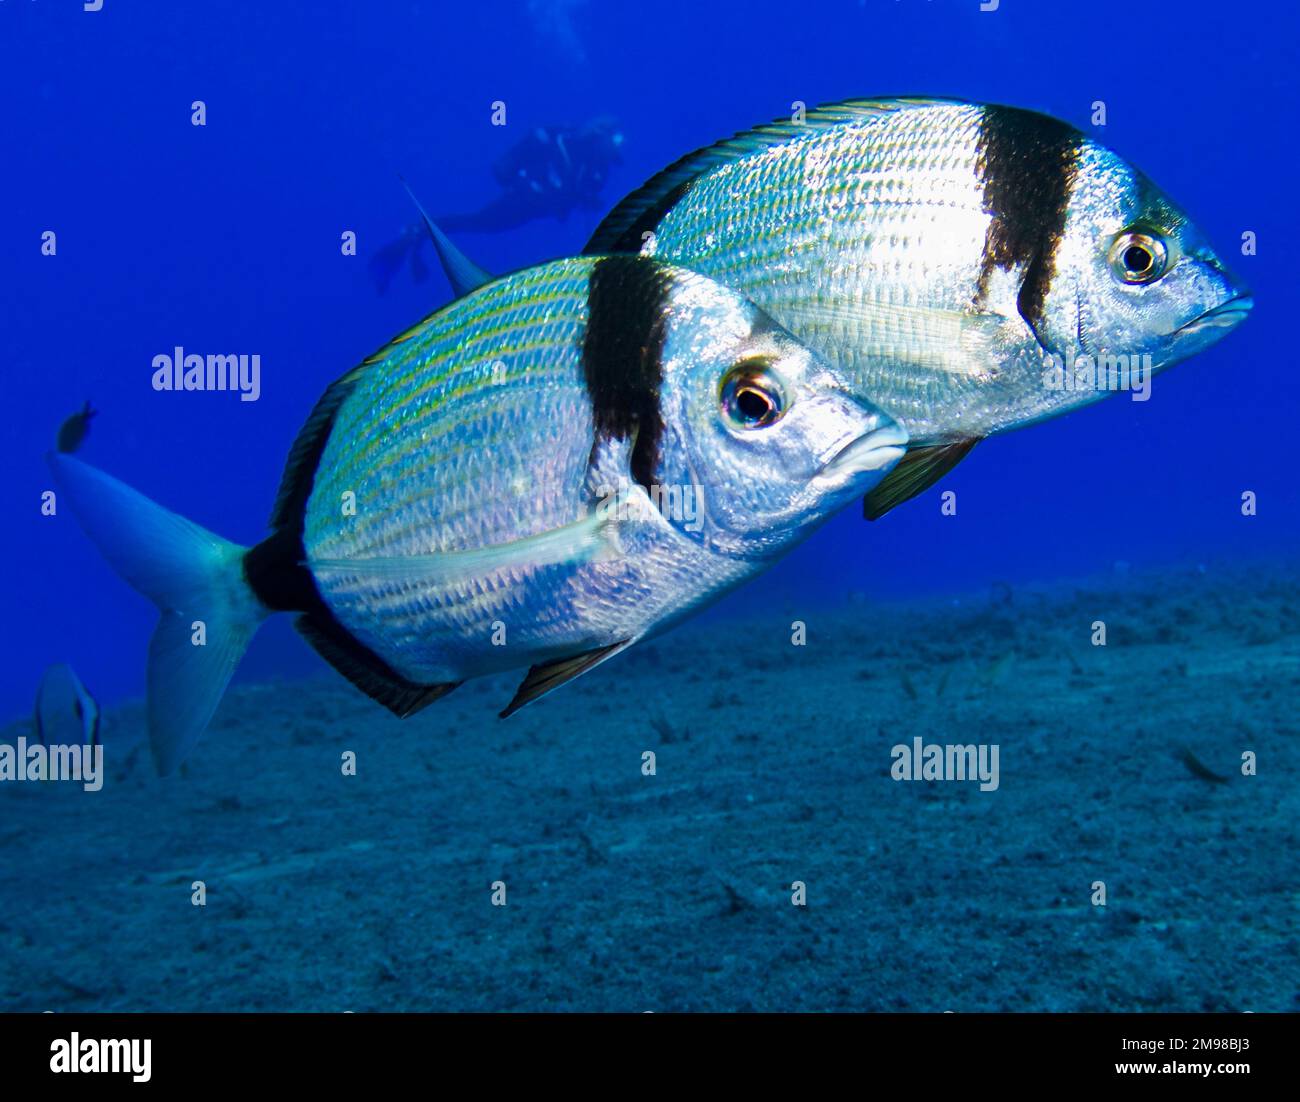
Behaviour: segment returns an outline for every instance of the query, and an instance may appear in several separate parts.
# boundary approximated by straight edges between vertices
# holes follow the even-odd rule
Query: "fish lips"
[[[905,429],[895,423],[889,423],[852,439],[835,451],[813,481],[823,488],[849,486],[868,474],[875,473],[882,477],[905,453],[909,437]]]
[[[1254,302],[1253,297],[1247,292],[1236,296],[1207,311],[1181,326],[1173,334],[1174,338],[1199,334],[1207,334],[1213,330],[1223,330],[1225,334],[1239,325],[1249,314],[1253,308]]]

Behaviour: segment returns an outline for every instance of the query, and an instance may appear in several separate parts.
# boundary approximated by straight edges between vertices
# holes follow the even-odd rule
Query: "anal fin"
[[[929,488],[961,462],[981,438],[976,437],[943,444],[910,448],[894,468],[864,499],[864,516],[870,520],[877,520],[894,508]]]
[[[334,618],[317,613],[300,616],[296,621],[296,627],[319,654],[356,687],[401,718],[407,718],[452,691],[462,682],[422,684],[407,680],[386,664],[380,657],[356,640]]]
[[[548,663],[531,667],[509,705],[500,714],[500,718],[507,718],[527,704],[586,672],[628,646],[633,641],[628,639],[590,651]]]

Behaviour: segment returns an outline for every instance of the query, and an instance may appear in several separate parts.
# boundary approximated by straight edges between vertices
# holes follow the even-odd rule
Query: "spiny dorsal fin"
[[[351,392],[365,365],[361,365],[336,380],[322,395],[294,442],[287,461],[269,523],[273,529],[285,528],[301,533],[305,506],[311,491],[317,467],[331,430],[338,408]]]
[[[500,714],[500,718],[507,718],[524,706],[560,686],[586,672],[629,645],[633,641],[628,639],[591,651],[531,668],[509,705]]]
[[[830,127],[899,110],[959,102],[955,100],[938,98],[896,98],[851,100],[821,105],[807,112],[802,122],[783,117],[691,153],[669,166],[622,200],[600,224],[583,251],[587,255],[641,251],[643,232],[653,231],[664,216],[699,177],[715,168],[737,160],[753,152]]]
[[[406,181],[402,178],[402,183],[419,213],[445,273],[456,297],[460,298],[494,279],[491,273],[474,263],[456,246],[430,218]]]
[[[389,341],[328,387],[317,403],[295,441],[288,458],[269,525],[274,529],[286,528],[301,533],[304,510],[312,488],[316,469],[332,428],[338,409],[347,398],[366,369],[388,357],[395,348],[423,332],[443,308],[439,308]]]
[[[394,671],[379,657],[358,642],[332,617],[320,614],[309,614],[297,618],[296,627],[319,654],[356,687],[401,718],[407,718],[450,692],[462,682],[422,684],[409,681]]]
[[[878,519],[897,506],[926,490],[955,467],[978,442],[980,438],[958,440],[952,443],[914,448],[910,448],[894,468],[864,499],[864,516],[871,521]]]

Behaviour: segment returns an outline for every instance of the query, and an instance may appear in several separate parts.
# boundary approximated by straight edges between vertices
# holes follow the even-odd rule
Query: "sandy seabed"
[[[504,722],[495,719],[518,678],[473,681],[412,719],[400,723],[334,676],[235,687],[180,775],[156,778],[142,739],[143,705],[127,705],[105,716],[106,782],[99,793],[72,784],[0,783],[0,1005],[11,1010],[443,1010],[1294,1011],[1300,1008],[1300,716],[1300,571],[1273,563],[1225,569],[1180,569],[924,602],[767,609],[751,618],[699,621],[631,651]],[[998,745],[1000,783],[894,781],[891,748],[923,741]],[[0,730],[0,743],[31,733],[25,721]],[[806,646],[791,645],[793,620],[806,623]],[[1107,646],[1091,644],[1095,620],[1107,623]],[[206,883],[206,906],[191,904],[193,881]],[[1256,776],[1241,775],[1244,752],[1256,755]],[[356,776],[343,775],[344,752],[356,752]],[[794,882],[805,884],[806,906],[792,905]],[[493,905],[493,882],[504,882],[506,906]],[[655,776],[643,775],[644,752],[655,753]]]

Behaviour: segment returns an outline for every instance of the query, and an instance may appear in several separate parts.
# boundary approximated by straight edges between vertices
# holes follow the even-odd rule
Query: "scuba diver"
[[[493,174],[501,194],[476,211],[442,215],[434,221],[445,230],[452,232],[499,232],[513,229],[531,221],[547,217],[565,220],[575,209],[600,209],[600,194],[611,168],[618,163],[623,136],[613,118],[600,117],[580,127],[538,127],[504,153],[493,165]],[[423,240],[431,235],[430,220],[421,211],[422,221],[406,228],[398,238],[381,248],[371,259],[370,268],[382,295],[404,263],[410,262],[412,278],[418,283],[427,278],[428,268],[421,256]]]

